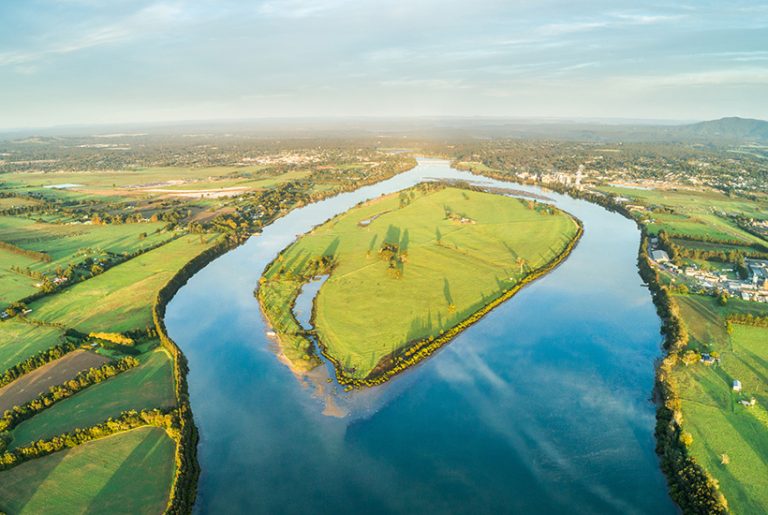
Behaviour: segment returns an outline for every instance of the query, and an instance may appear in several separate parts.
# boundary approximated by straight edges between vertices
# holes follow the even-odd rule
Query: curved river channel
[[[385,181],[297,209],[265,228],[264,232],[207,265],[182,288],[168,306],[166,320],[169,332],[189,359],[189,382],[193,412],[201,434],[199,453],[202,471],[196,508],[199,513],[605,513],[675,513],[654,450],[654,407],[651,400],[655,359],[660,356],[659,320],[635,267],[640,234],[633,222],[593,204],[536,188],[490,180],[452,169],[447,161],[420,159],[417,168]],[[584,222],[585,234],[569,258],[552,273],[531,284],[426,361],[378,388],[345,394],[321,376],[298,380],[278,358],[253,292],[265,265],[299,234],[366,199],[399,190],[431,178],[459,179],[542,194]]]

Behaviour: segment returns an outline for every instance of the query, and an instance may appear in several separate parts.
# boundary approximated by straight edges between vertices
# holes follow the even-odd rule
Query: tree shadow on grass
[[[334,258],[338,249],[340,243],[340,239],[337,235],[323,252],[322,255],[327,257]]]
[[[374,250],[376,243],[376,242],[378,238],[378,234],[374,234],[371,240],[370,241],[368,248],[368,251],[371,252]]]
[[[384,240],[384,243],[395,245],[400,245],[401,231],[399,227],[390,224],[387,229]]]
[[[450,284],[447,278],[444,278],[443,292],[444,296],[445,299],[448,305],[450,306],[454,304],[454,300],[451,293]]]
[[[71,450],[67,449],[47,456],[29,461],[11,469],[0,473],[0,509],[12,513],[17,513],[21,511],[37,492],[40,487]]]
[[[159,436],[157,432],[161,429],[149,429],[139,444],[130,452],[93,499],[84,513],[91,515],[110,513],[146,513],[163,511],[169,495],[173,470],[173,444],[164,433]],[[168,464],[167,470],[163,470],[162,464]],[[125,490],[130,491],[130,495],[126,495]]]

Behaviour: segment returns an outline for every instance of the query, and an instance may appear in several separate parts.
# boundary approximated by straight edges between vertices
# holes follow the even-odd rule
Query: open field
[[[97,368],[110,361],[110,359],[88,351],[78,349],[29,373],[24,375],[13,382],[0,389],[0,414],[15,406],[21,406],[37,397],[41,394],[47,392],[50,387],[61,384],[83,371],[92,368]]]
[[[22,207],[34,206],[42,204],[42,202],[38,200],[30,198],[18,197],[10,197],[6,198],[0,198],[0,210]]]
[[[731,335],[725,329],[725,316],[731,313],[746,313],[768,316],[768,305],[731,299],[724,307],[713,297],[697,295],[676,296],[691,339],[690,348],[719,355],[720,363],[709,366],[699,363],[677,366],[676,374],[680,387],[685,430],[694,435],[690,451],[700,464],[716,478],[734,513],[763,513],[768,506],[768,389],[768,329],[733,323]],[[745,407],[738,402],[753,397],[757,400],[755,407]],[[742,382],[742,393],[732,391],[732,383],[735,378]],[[727,455],[728,464],[723,464],[723,454]]]
[[[139,428],[88,443],[44,457],[26,462],[12,469],[0,473],[0,509],[15,514],[66,513],[162,513],[166,505],[174,470],[174,442],[160,428]]]
[[[40,223],[28,218],[5,216],[0,218],[0,240],[27,250],[46,252],[51,258],[51,263],[41,263],[42,267],[30,267],[34,269],[53,269],[57,265],[65,266],[70,261],[80,260],[85,256],[89,255],[88,250],[95,252],[106,251],[116,254],[131,253],[144,248],[153,246],[169,239],[170,233],[162,231],[164,224],[157,222],[101,225]]]
[[[58,322],[85,332],[95,331],[118,332],[151,326],[151,305],[157,292],[177,270],[198,254],[211,246],[218,237],[207,235],[202,243],[199,236],[189,235],[177,239],[161,247],[136,257],[84,282],[75,285],[53,296],[43,298],[29,305],[33,310],[29,317],[49,322]]]
[[[13,319],[0,323],[0,371],[4,371],[10,367],[21,362],[39,352],[48,349],[60,342],[64,331],[55,327],[39,327]]]
[[[290,314],[290,306],[301,284],[317,273],[316,262],[323,256],[334,263],[330,277],[321,288],[316,299],[315,327],[321,342],[351,377],[366,378],[385,357],[410,346],[415,341],[436,336],[460,322],[518,283],[529,271],[542,267],[556,257],[577,234],[578,226],[568,215],[543,205],[491,194],[453,188],[443,188],[425,192],[416,188],[366,203],[320,226],[291,245],[266,271],[260,294],[268,316],[279,332],[284,347],[289,347],[299,328]]]
[[[235,187],[243,192],[268,188],[289,181],[307,177],[310,171],[294,170],[276,174],[265,171],[265,165],[243,167],[214,167],[196,168],[162,167],[115,171],[71,172],[50,172],[46,173],[26,172],[8,174],[3,178],[9,186],[29,192],[43,193],[48,197],[57,197],[80,200],[99,197],[113,201],[117,201],[126,196],[131,197],[151,195],[158,196],[190,196],[185,194],[194,191],[213,193]]]
[[[768,206],[763,202],[753,202],[743,198],[728,196],[719,192],[684,190],[646,190],[608,186],[603,186],[596,189],[624,196],[633,202],[639,202],[654,209],[663,208],[674,212],[653,212],[651,216],[654,222],[647,225],[648,233],[655,234],[662,230],[672,233],[694,238],[704,237],[724,241],[736,240],[745,243],[766,243],[759,238],[740,228],[730,220],[718,215],[737,213],[750,218],[761,218]]]
[[[49,438],[72,430],[78,427],[89,427],[112,417],[117,417],[122,411],[172,407],[175,403],[171,360],[166,352],[159,349],[139,358],[142,363],[139,367],[132,369],[110,379],[92,386],[52,406],[19,425],[13,432],[13,447],[21,446],[36,440]]]

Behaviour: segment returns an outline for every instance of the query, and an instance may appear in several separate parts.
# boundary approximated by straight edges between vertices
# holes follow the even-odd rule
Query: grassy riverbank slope
[[[290,310],[302,285],[318,274],[331,273],[317,295],[314,317],[316,332],[327,356],[335,362],[340,378],[352,382],[381,377],[399,360],[414,358],[414,351],[439,340],[452,329],[472,322],[471,317],[490,305],[567,252],[581,230],[575,219],[549,205],[460,188],[427,184],[367,202],[319,226],[286,249],[266,270],[258,292],[264,311],[277,332],[286,356],[298,368],[307,369],[318,363],[310,344]]]

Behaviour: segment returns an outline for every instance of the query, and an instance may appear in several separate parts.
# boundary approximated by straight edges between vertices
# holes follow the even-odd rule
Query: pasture
[[[15,428],[12,433],[13,438],[12,447],[19,447],[36,440],[49,438],[75,429],[95,425],[111,417],[118,417],[122,411],[172,407],[175,403],[171,360],[164,350],[158,349],[150,353],[140,356],[141,365],[112,378],[87,388],[67,399],[63,400],[32,417]]]
[[[676,296],[691,339],[691,347],[707,352],[718,352],[721,362],[707,367],[701,363],[677,367],[685,429],[694,436],[690,452],[718,481],[734,513],[763,513],[768,507],[768,389],[768,329],[733,323],[731,335],[725,329],[725,316],[730,313],[750,313],[764,316],[768,314],[768,306],[756,303],[730,300],[726,306],[720,306],[712,296]],[[732,381],[737,378],[743,385],[742,393],[732,391]],[[739,401],[753,398],[757,401],[755,406],[745,407]]]
[[[485,193],[454,188],[441,188],[429,191],[414,188],[363,204],[321,225],[292,244],[266,271],[260,294],[267,315],[281,333],[279,338],[294,341],[296,326],[288,309],[302,284],[308,280],[318,259],[324,257],[334,263],[330,277],[321,288],[316,299],[315,327],[320,341],[351,377],[364,378],[386,357],[409,346],[415,341],[436,336],[470,316],[519,282],[528,273],[549,263],[573,240],[579,228],[570,216],[541,204]],[[293,354],[304,354],[306,350],[301,348]]]
[[[16,406],[21,406],[48,391],[50,387],[58,385],[75,376],[80,372],[92,368],[97,368],[110,361],[110,359],[88,351],[78,349],[29,373],[24,375],[0,389],[0,414]]]
[[[0,323],[0,371],[5,370],[44,350],[48,349],[59,343],[63,337],[63,331],[55,327],[40,327],[29,324],[17,319],[13,319]]]
[[[165,509],[174,472],[174,441],[160,428],[144,427],[89,442],[80,446],[30,461],[0,473],[0,510],[16,514],[63,513],[108,513],[113,514],[162,513]]]
[[[29,305],[33,310],[29,317],[48,322],[58,322],[86,333],[93,331],[122,332],[151,325],[151,306],[157,292],[180,268],[194,257],[214,244],[218,236],[209,236],[186,235],[114,267],[86,281],[74,285],[52,296],[42,298]]]

